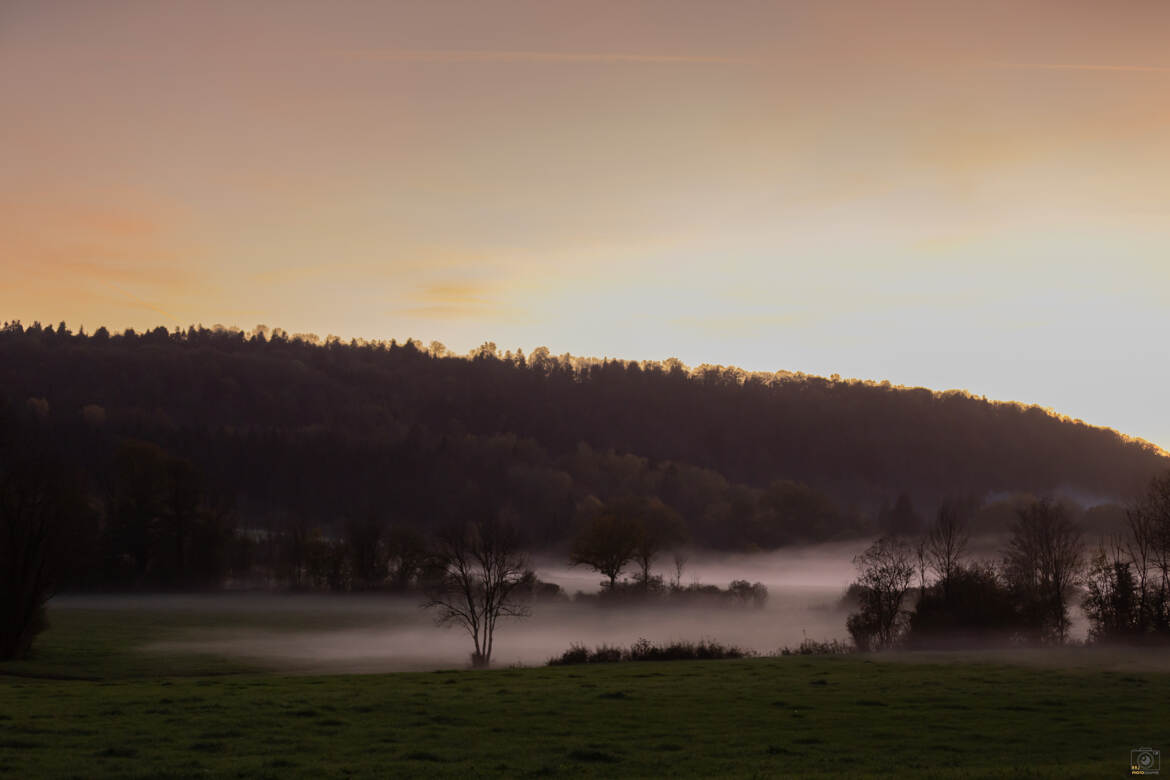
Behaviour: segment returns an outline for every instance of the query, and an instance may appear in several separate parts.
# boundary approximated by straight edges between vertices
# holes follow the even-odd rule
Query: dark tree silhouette
[[[409,526],[397,525],[390,528],[386,536],[386,551],[391,587],[396,590],[407,590],[423,570],[428,558],[428,552],[424,535]]]
[[[1067,638],[1070,622],[1068,611],[1069,600],[1082,572],[1084,548],[1081,531],[1070,519],[1064,507],[1044,498],[1021,508],[1009,542],[1005,567],[1009,583],[1015,591],[1029,618],[1026,622],[1037,629],[1039,640],[1062,642]]]
[[[1085,582],[1086,592],[1082,605],[1090,622],[1091,636],[1102,641],[1170,641],[1170,580],[1170,472],[1152,479],[1146,492],[1126,510],[1127,526],[1124,532],[1104,538],[1090,563]]]
[[[970,538],[969,524],[966,507],[958,501],[946,500],[939,508],[934,522],[928,530],[923,547],[926,564],[932,569],[938,579],[945,599],[949,593],[949,586],[953,575],[961,566]]]
[[[45,626],[44,607],[71,561],[71,552],[82,542],[83,522],[87,509],[75,482],[60,459],[44,448],[45,427],[38,421],[19,421],[0,420],[0,661],[22,657],[28,652],[35,637]]]
[[[886,535],[853,560],[860,574],[857,584],[859,611],[847,618],[847,627],[858,648],[864,650],[877,650],[891,647],[898,641],[905,626],[907,614],[903,607],[905,596],[911,589],[915,572],[912,549],[904,540]]]
[[[648,588],[651,582],[651,567],[658,554],[684,541],[685,532],[681,519],[677,513],[657,498],[636,498],[611,503],[610,512],[630,524],[635,540],[632,558],[639,568],[637,579],[643,588]]]
[[[1091,638],[1104,641],[1131,640],[1140,637],[1143,633],[1141,594],[1132,567],[1119,540],[1107,546],[1103,543],[1090,561],[1084,582],[1086,591],[1082,606],[1089,621]]]
[[[1021,631],[1027,630],[1012,593],[994,567],[986,564],[958,565],[952,567],[945,594],[940,581],[925,588],[909,619],[906,643],[910,648],[961,647],[1012,643]]]
[[[526,617],[530,611],[517,589],[524,581],[528,570],[525,556],[520,552],[515,531],[497,519],[491,518],[451,529],[437,536],[434,554],[434,565],[437,575],[428,586],[425,606],[436,611],[438,623],[458,625],[468,632],[473,641],[472,665],[476,667],[490,666],[497,623],[501,617]]]
[[[612,591],[617,578],[625,567],[633,558],[639,542],[639,529],[627,518],[609,508],[604,508],[588,520],[574,542],[570,555],[570,564],[590,566],[609,579],[608,586]]]
[[[1170,470],[1151,479],[1145,493],[1127,512],[1131,540],[1130,553],[1138,576],[1141,593],[1143,621],[1151,630],[1170,635]]]

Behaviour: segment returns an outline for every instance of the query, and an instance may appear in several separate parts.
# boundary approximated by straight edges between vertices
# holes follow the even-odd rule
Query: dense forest
[[[991,502],[1012,494],[1067,494],[1124,502],[1170,462],[1153,446],[1033,407],[989,401],[964,394],[787,373],[763,374],[716,366],[689,369],[676,360],[641,363],[500,351],[490,342],[467,356],[453,356],[440,344],[322,340],[259,327],[251,333],[226,328],[78,333],[65,328],[10,323],[0,331],[0,420],[6,469],[31,449],[60,466],[90,510],[93,557],[79,580],[106,585],[209,585],[234,572],[296,584],[311,570],[318,581],[338,567],[326,560],[310,570],[305,559],[345,548],[359,558],[366,547],[404,556],[419,536],[464,517],[494,515],[509,517],[530,547],[563,548],[605,503],[631,497],[657,500],[677,514],[690,545],[743,550],[893,531],[915,532],[945,496]]]

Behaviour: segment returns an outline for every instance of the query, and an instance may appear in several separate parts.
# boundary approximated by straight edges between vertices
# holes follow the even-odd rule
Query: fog
[[[793,593],[832,590],[838,598],[857,574],[851,560],[869,544],[864,539],[814,545],[763,553],[735,554],[718,554],[707,551],[686,552],[680,584],[687,585],[697,581],[726,587],[732,580],[741,579],[762,583],[768,587],[771,597],[782,598]],[[533,561],[541,579],[558,584],[569,593],[597,591],[603,578],[587,567],[570,567],[561,559],[546,559],[538,556]],[[654,572],[669,580],[676,575],[673,557],[667,553],[655,561]]]
[[[136,646],[141,652],[160,654],[207,654],[261,668],[290,673],[357,673],[464,668],[469,665],[472,643],[462,628],[436,626],[433,613],[421,608],[421,595],[400,596],[373,594],[303,594],[237,591],[206,594],[62,595],[50,601],[50,616],[71,610],[136,613],[126,626],[147,626]],[[679,582],[686,585],[697,582],[726,588],[735,578],[762,583],[768,587],[768,601],[762,608],[719,601],[684,605],[664,599],[643,604],[598,603],[596,599],[537,601],[527,619],[501,619],[496,632],[493,666],[542,665],[575,643],[628,645],[642,637],[656,643],[710,639],[766,654],[798,645],[804,640],[849,640],[845,625],[848,609],[841,600],[846,587],[858,575],[851,561],[868,543],[856,540],[763,553],[724,555],[698,551],[687,554]],[[569,594],[598,592],[603,577],[585,567],[570,567],[560,558],[535,556],[532,562],[540,579],[560,585]],[[972,541],[972,558],[996,558],[1003,540],[991,536]],[[1074,599],[1071,638],[1083,641],[1088,625]],[[672,555],[657,561],[654,571],[669,582],[678,576]],[[1065,657],[1061,664],[1088,656]]]
[[[141,650],[150,653],[205,653],[287,672],[373,672],[465,667],[468,663],[472,642],[461,629],[438,627],[417,598],[370,595],[300,595],[250,592],[199,595],[61,596],[51,602],[51,610],[130,610],[156,615],[167,627],[165,640],[144,641]],[[595,602],[536,602],[527,619],[502,619],[497,629],[493,662],[497,666],[542,664],[574,643],[627,645],[642,637],[654,641],[713,639],[764,653],[799,644],[806,637],[821,640],[847,637],[840,595],[856,574],[850,562],[858,543],[818,546],[766,554],[726,556],[692,554],[682,573],[683,585],[696,581],[726,587],[733,578],[764,582],[770,593],[765,607],[719,605],[679,606],[666,602],[634,606],[599,605]],[[538,558],[533,560],[539,577],[560,584],[568,593],[597,591],[601,578],[593,572]],[[675,576],[673,560],[664,559],[655,570],[668,578]]]

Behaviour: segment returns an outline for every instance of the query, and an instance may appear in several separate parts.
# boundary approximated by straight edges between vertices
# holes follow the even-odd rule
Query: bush
[[[588,657],[588,662],[593,663],[602,663],[615,662],[623,660],[624,651],[619,647],[604,645],[599,645]]]
[[[734,600],[760,608],[764,606],[768,597],[768,590],[761,582],[751,583],[746,580],[736,580],[731,582],[728,588],[728,594]]]
[[[655,644],[642,637],[627,649],[602,644],[591,652],[583,645],[575,643],[559,657],[551,659],[547,665],[569,665],[587,663],[609,663],[631,661],[717,660],[748,658],[756,654],[752,651],[706,639],[697,642],[677,641],[666,644]]]
[[[751,606],[762,609],[768,598],[768,588],[759,582],[751,583],[746,580],[733,580],[725,590],[717,586],[694,583],[684,587],[672,587],[669,593],[671,599],[685,602],[698,601],[710,601],[739,606]]]
[[[589,656],[589,650],[582,644],[574,643],[557,659],[553,659],[549,661],[549,665],[571,665],[587,663]]]
[[[767,587],[759,582],[752,583],[746,580],[733,580],[726,589],[710,584],[692,583],[686,586],[666,585],[660,575],[652,575],[645,583],[640,579],[616,581],[591,594],[577,591],[572,600],[578,602],[591,602],[601,606],[607,606],[625,603],[643,603],[651,601],[669,606],[680,606],[693,604],[697,602],[739,607],[749,606],[759,608],[765,607],[768,597]]]
[[[786,646],[780,649],[779,654],[783,656],[796,655],[842,655],[856,652],[857,648],[850,644],[836,639],[825,641],[819,641],[805,638],[797,648],[791,648]]]
[[[956,568],[946,585],[938,583],[924,590],[909,621],[907,645],[913,648],[983,645],[1012,642],[1026,628],[1011,591],[992,567],[973,566]]]

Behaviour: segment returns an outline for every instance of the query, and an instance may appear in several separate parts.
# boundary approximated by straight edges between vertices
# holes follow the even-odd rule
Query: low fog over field
[[[169,640],[144,645],[144,652],[210,653],[288,671],[307,672],[368,672],[462,667],[468,663],[472,643],[460,629],[435,626],[432,614],[420,607],[421,597],[370,595],[329,596],[264,593],[228,593],[211,595],[61,596],[52,602],[51,609],[133,610],[164,615],[167,622],[185,625]],[[763,608],[717,603],[681,606],[667,601],[629,606],[582,601],[536,602],[530,618],[501,620],[497,633],[493,665],[542,664],[574,643],[627,645],[642,637],[657,642],[710,638],[767,653],[798,644],[806,637],[822,640],[847,637],[840,599],[854,572],[851,562],[859,544],[815,546],[768,554],[714,557],[695,553],[682,571],[683,585],[696,581],[726,587],[733,578],[761,582],[769,588],[769,599]],[[539,577],[560,584],[568,593],[597,591],[601,578],[591,571],[537,558],[534,562]],[[663,561],[656,571],[673,578],[673,561]]]

